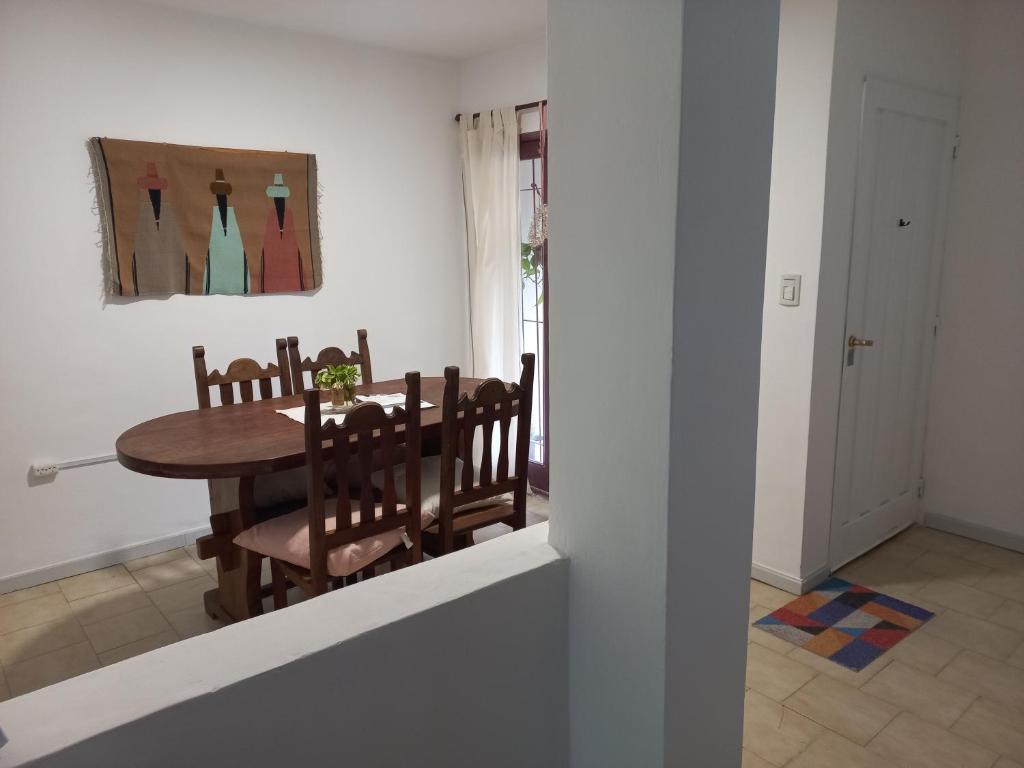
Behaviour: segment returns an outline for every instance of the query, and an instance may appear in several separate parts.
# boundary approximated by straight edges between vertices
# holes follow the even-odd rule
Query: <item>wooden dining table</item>
[[[303,405],[302,394],[168,414],[139,424],[125,431],[116,442],[117,458],[129,470],[158,477],[207,480],[209,485],[211,534],[197,540],[200,557],[217,557],[217,587],[203,595],[207,614],[229,623],[262,614],[261,557],[232,543],[236,534],[256,521],[260,512],[253,507],[254,477],[304,466],[306,457],[303,424],[276,411]],[[423,455],[439,454],[444,379],[440,377],[421,378],[421,399],[435,406],[421,411]],[[357,386],[357,395],[405,393],[404,378]],[[481,380],[462,377],[459,391],[473,391]]]

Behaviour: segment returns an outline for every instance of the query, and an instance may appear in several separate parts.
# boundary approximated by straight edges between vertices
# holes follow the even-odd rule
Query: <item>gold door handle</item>
[[[874,346],[874,340],[868,339],[864,339],[851,335],[848,339],[848,348],[863,347],[870,347]]]

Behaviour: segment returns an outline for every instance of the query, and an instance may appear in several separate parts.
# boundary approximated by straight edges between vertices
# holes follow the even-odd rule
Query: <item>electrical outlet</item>
[[[32,465],[31,469],[33,476],[40,478],[49,477],[57,475],[59,471],[59,467],[54,463],[38,463]]]

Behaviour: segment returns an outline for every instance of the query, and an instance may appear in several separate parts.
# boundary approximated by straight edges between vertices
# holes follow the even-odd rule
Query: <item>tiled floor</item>
[[[794,768],[1022,768],[1024,764],[1024,555],[925,528],[913,528],[837,572],[839,576],[935,611],[936,617],[858,674],[754,628],[749,633],[743,767],[748,768],[771,766]],[[752,621],[789,602],[794,596],[753,581],[749,608]]]
[[[193,545],[0,596],[0,697],[1,701],[192,636],[214,630],[222,625],[205,614],[201,595],[215,586],[216,568],[214,560],[200,561]],[[527,514],[528,525],[548,520],[547,502],[539,497],[530,497]],[[477,542],[497,537],[512,530],[500,523],[475,533]],[[269,583],[269,573],[264,573],[264,580]]]

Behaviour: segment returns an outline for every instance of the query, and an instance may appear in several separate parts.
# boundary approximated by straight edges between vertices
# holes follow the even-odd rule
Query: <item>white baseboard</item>
[[[808,576],[804,577],[796,577],[766,566],[752,563],[751,570],[752,578],[796,595],[801,595],[810,591],[827,579],[830,574],[830,570],[826,564]]]
[[[1024,536],[947,516],[933,513],[925,513],[923,525],[925,526],[1015,551],[1024,553]]]
[[[32,570],[14,574],[0,578],[0,595],[106,567],[137,558],[166,551],[191,544],[198,538],[210,532],[209,525],[103,552],[97,553]]]

